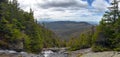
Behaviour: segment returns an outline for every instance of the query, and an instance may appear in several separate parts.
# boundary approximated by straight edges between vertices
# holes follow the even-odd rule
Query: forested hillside
[[[10,1],[6,0],[0,0],[0,49],[6,49],[19,50],[23,50],[28,52],[32,52],[36,53],[41,51],[42,48],[47,47],[58,47],[63,46],[60,43],[61,41],[57,39],[55,39],[56,37],[53,32],[52,32],[49,30],[38,24],[37,25],[37,21],[35,20],[33,16],[33,12],[31,8],[30,11],[31,12],[26,12],[19,8],[19,3],[18,5],[17,0]]]
[[[71,47],[70,50],[77,50],[83,48],[92,48],[92,50],[97,52],[102,51],[120,51],[120,13],[118,5],[118,2],[116,0],[112,0],[114,1],[110,4],[114,7],[110,7],[110,10],[106,11],[106,12],[103,17],[101,21],[100,20],[100,24],[93,29],[93,32],[92,30],[86,33],[81,34],[79,38],[75,39],[76,38],[71,38],[71,40],[67,43],[68,44],[66,45]]]
[[[92,47],[94,51],[102,51],[111,50],[120,51],[120,13],[118,5],[119,2],[115,1],[117,0],[112,0],[114,1],[110,4],[113,6],[108,8],[111,9],[105,13],[101,21],[100,20],[100,24],[101,25],[97,26],[97,29],[93,37],[93,43],[94,43]]]
[[[79,35],[83,32],[87,30],[90,30],[93,26],[93,25],[87,22],[82,22],[68,21],[56,21],[54,22],[47,22],[45,23],[45,27],[49,29],[55,33],[59,38],[64,40],[68,40],[73,37],[75,38],[79,37]]]

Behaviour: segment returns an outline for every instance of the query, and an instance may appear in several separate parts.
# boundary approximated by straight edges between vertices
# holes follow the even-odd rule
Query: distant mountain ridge
[[[82,22],[68,21],[58,21],[54,22],[46,22],[44,23],[46,28],[47,28],[53,31],[59,38],[67,40],[71,38],[72,37],[78,37],[80,34],[81,33],[87,30],[91,29],[91,28],[93,25],[87,22]]]
[[[37,21],[40,23],[46,23],[59,22],[72,22],[77,23],[84,22],[88,23],[92,25],[98,25],[100,23],[97,21]]]

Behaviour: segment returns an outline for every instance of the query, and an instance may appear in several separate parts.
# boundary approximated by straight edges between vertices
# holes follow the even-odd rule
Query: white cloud
[[[109,5],[108,3],[103,0],[95,0],[92,5],[95,9],[90,9],[89,10],[87,1],[77,0],[30,0],[32,1],[28,0],[18,0],[19,4],[20,2],[20,7],[26,11],[30,11],[29,10],[31,7],[34,11],[34,13],[35,19],[43,21],[44,20],[48,20],[52,21],[52,20],[54,21],[69,20],[73,21],[71,20],[76,21],[98,21],[100,20],[102,16],[100,15],[96,15],[98,14],[105,11],[107,6]],[[103,7],[104,6],[106,7]]]
[[[100,11],[104,11],[102,12],[106,11],[108,6],[110,6],[110,4],[104,0],[95,0],[92,4],[92,6],[96,9]]]
[[[87,2],[84,2],[80,0],[56,0],[58,1],[54,0],[52,0],[48,1],[50,0],[45,0],[44,3],[39,4],[38,6],[41,6],[39,7],[47,9],[50,8],[67,8],[76,7],[81,8],[79,7],[84,7],[88,6]]]

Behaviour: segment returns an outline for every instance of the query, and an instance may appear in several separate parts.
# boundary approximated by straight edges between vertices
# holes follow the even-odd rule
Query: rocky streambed
[[[39,54],[35,54],[24,52],[18,52],[11,50],[0,50],[0,57],[70,57],[67,55],[70,55],[66,52],[54,52],[50,50],[44,51],[43,52]]]
[[[18,52],[10,50],[0,50],[0,57],[120,57],[120,52],[115,51],[111,51],[99,52],[92,52],[90,48],[86,49],[83,49],[75,51],[69,52],[54,52],[50,50],[44,51],[42,53],[38,54],[33,54],[25,52]]]

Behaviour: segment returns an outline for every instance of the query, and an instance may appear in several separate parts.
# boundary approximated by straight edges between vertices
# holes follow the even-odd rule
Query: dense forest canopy
[[[118,5],[119,2],[115,0],[110,4],[114,7],[109,7],[110,10],[105,13],[103,17],[101,23],[100,21],[100,25],[97,27],[97,31],[95,33],[93,38],[94,38],[93,50],[98,51],[111,50],[115,50],[120,51],[120,13]]]
[[[19,3],[18,5],[17,0],[10,1],[6,0],[0,0],[0,49],[5,49],[20,50],[18,51],[22,50],[24,51],[37,53],[41,51],[42,48],[55,47],[65,46],[60,43],[62,41],[58,39],[57,40],[55,34],[51,31],[47,29],[43,26],[42,27],[39,23],[38,25],[37,22],[34,18],[32,9],[30,9],[30,12],[26,12],[19,8]]]

